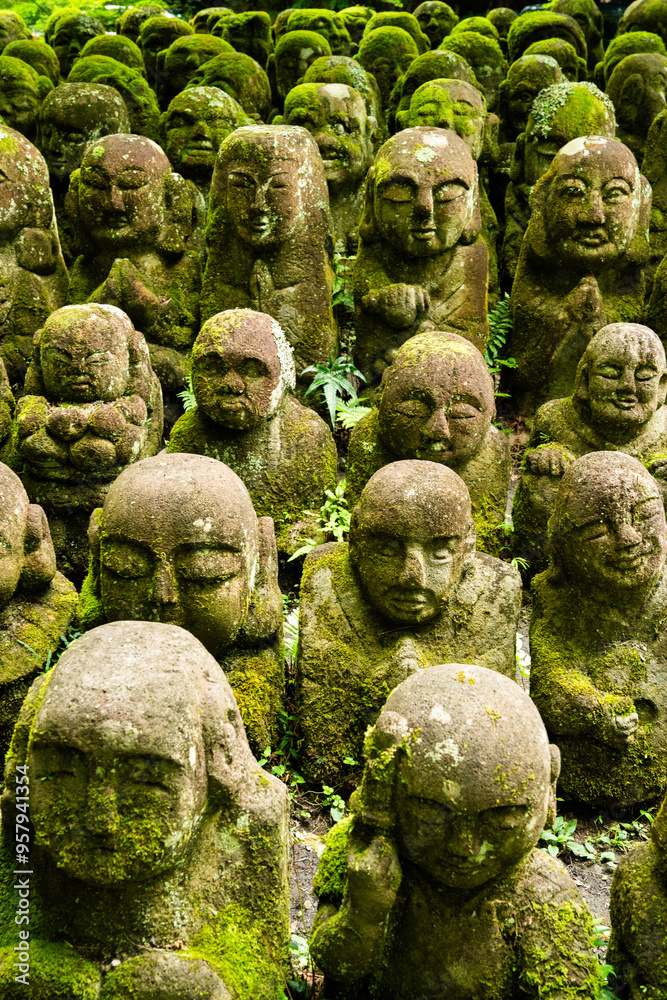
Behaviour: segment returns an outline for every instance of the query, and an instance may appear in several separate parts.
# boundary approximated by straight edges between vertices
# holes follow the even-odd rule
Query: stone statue
[[[645,152],[647,135],[652,122],[667,106],[665,95],[667,87],[667,56],[656,53],[640,53],[627,56],[616,66],[607,84],[607,92],[614,105],[619,123],[617,137],[626,144],[640,162]]]
[[[151,367],[146,342],[123,312],[109,305],[66,306],[52,313],[34,339],[33,359],[26,376],[26,395],[20,399],[16,412],[16,443],[23,480],[31,499],[42,501],[49,518],[58,560],[73,578],[83,579],[88,561],[87,526],[92,510],[103,504],[110,483],[127,465],[156,453],[161,446],[163,421],[161,386]]]
[[[626,8],[619,21],[617,29],[617,34],[635,33],[640,31],[654,33],[660,36],[663,42],[667,43],[667,13],[662,3],[654,0],[641,0],[636,5]]]
[[[151,999],[276,1000],[282,995],[282,973],[289,939],[288,800],[285,785],[259,767],[249,748],[238,707],[227,679],[206,648],[185,630],[169,624],[125,621],[99,627],[79,638],[62,655],[54,670],[36,680],[22,709],[5,772],[6,782],[2,805],[2,906],[14,896],[16,857],[15,817],[21,815],[21,773],[30,775],[30,820],[35,842],[30,844],[31,921],[30,926],[30,991],[46,996],[99,996],[102,959],[122,951],[129,960],[107,974],[102,994],[107,1000],[141,996],[133,986],[155,975]],[[13,988],[19,926],[4,928],[0,958],[0,991]],[[172,950],[177,938],[187,953]]]
[[[604,26],[602,12],[594,0],[554,0],[549,10],[570,16],[578,23],[582,30],[586,41],[588,66],[589,72],[593,72],[598,62],[602,59],[604,54],[603,41],[603,30]]]
[[[367,27],[361,40],[357,60],[368,74],[372,74],[376,81],[380,91],[383,107],[388,107],[392,90],[397,83],[406,72],[412,61],[419,56],[420,51],[412,35],[400,27],[389,27],[377,28],[369,33]]]
[[[299,647],[297,665],[297,714],[303,739],[302,758],[307,775],[335,784],[350,780],[350,761],[360,761],[365,730],[375,720],[388,694],[410,674],[446,659],[478,662],[513,678],[515,674],[515,632],[520,603],[520,579],[517,571],[506,562],[475,551],[475,530],[468,491],[462,480],[447,466],[427,461],[408,460],[386,465],[369,479],[352,514],[349,543],[331,543],[314,550],[306,559],[301,588]]]
[[[355,256],[358,244],[358,229],[364,202],[364,179],[374,160],[374,139],[378,123],[367,114],[365,103],[361,92],[343,84],[304,83],[290,91],[285,101],[284,122],[289,125],[304,127],[315,139],[324,165],[338,254]]]
[[[51,45],[59,58],[61,77],[66,80],[74,62],[89,39],[105,34],[104,27],[98,19],[83,13],[63,13],[56,23],[52,38],[44,38]]]
[[[422,32],[429,38],[431,49],[435,50],[458,22],[458,16],[450,6],[442,0],[426,0],[414,9],[413,13],[419,24]]]
[[[325,974],[328,995],[401,1000],[407,996],[430,1000],[456,996],[475,1000],[578,996],[597,997],[602,979],[594,949],[593,920],[582,896],[560,862],[535,847],[545,824],[555,818],[555,786],[559,762],[558,747],[550,746],[543,723],[528,696],[513,681],[483,667],[450,663],[416,672],[394,690],[365,740],[363,784],[350,800],[351,817],[334,829],[315,880],[321,902],[310,942],[311,953]]]
[[[137,44],[130,39],[121,35],[105,34],[88,40],[82,49],[80,54],[74,61],[73,65],[81,58],[101,56],[112,58],[124,65],[134,70],[142,76],[146,76],[144,62],[141,50]]]
[[[539,93],[532,105],[525,130],[515,141],[510,170],[510,179],[505,196],[506,227],[501,253],[501,271],[505,284],[511,284],[515,277],[522,244],[531,214],[531,196],[535,185],[548,169],[555,155],[564,145],[581,136],[596,135],[614,139],[616,124],[614,109],[609,98],[590,83],[565,83],[549,85]]]
[[[74,64],[68,79],[68,83],[79,83],[100,84],[112,87],[118,91],[125,103],[128,111],[132,133],[160,142],[159,125],[160,112],[155,94],[145,78],[138,72],[108,56],[83,57]]]
[[[319,530],[315,514],[326,500],[325,491],[336,489],[336,448],[329,428],[315,412],[303,406],[289,394],[295,387],[295,368],[291,350],[277,322],[267,315],[249,310],[230,310],[208,319],[194,344],[192,355],[192,384],[198,407],[187,411],[177,422],[170,436],[168,451],[200,453],[218,459],[234,470],[246,485],[258,516],[270,516],[275,523],[278,553],[290,556]]]
[[[562,755],[561,795],[599,806],[613,802],[628,806],[658,798],[667,784],[667,716],[664,620],[667,612],[667,530],[660,486],[637,459],[619,452],[593,452],[570,464],[562,476],[550,525],[551,567],[533,580],[534,597],[530,632],[531,654],[531,695]]]
[[[36,148],[20,133],[0,125],[0,170],[3,182],[0,186],[0,359],[4,361],[12,384],[22,383],[32,346],[32,336],[52,311],[66,302],[68,277],[57,234],[47,163]]]
[[[504,54],[507,55],[507,39],[510,27],[517,16],[517,11],[511,8],[499,6],[489,9],[486,14],[486,18],[494,25],[499,35],[501,48]]]
[[[430,42],[428,36],[422,32],[418,21],[413,14],[405,10],[387,10],[374,12],[372,16],[367,23],[363,34],[367,36],[374,31],[389,27],[406,31],[415,41],[419,53],[421,54],[430,50]]]
[[[131,465],[110,486],[103,509],[92,513],[89,532],[92,562],[81,594],[81,620],[87,629],[104,621],[146,620],[179,625],[193,633],[221,663],[236,695],[251,742],[259,750],[271,742],[283,686],[282,633],[282,601],[277,582],[277,561],[273,523],[269,517],[257,518],[248,491],[233,471],[215,459],[193,454],[162,454]]]
[[[43,98],[54,89],[48,77],[42,76],[25,61],[8,55],[0,55],[0,121],[4,122],[5,126],[14,129],[31,141],[36,138],[38,114]]]
[[[362,5],[354,5],[354,6],[343,8],[340,12],[343,22],[350,36],[351,42],[351,53],[356,53],[367,23],[373,15],[373,9]]]
[[[533,572],[546,568],[547,523],[553,511],[560,479],[568,465],[581,455],[597,451],[620,451],[638,458],[657,478],[664,497],[667,493],[667,413],[664,405],[667,388],[667,366],[664,349],[658,337],[648,327],[627,323],[616,323],[603,328],[593,336],[579,362],[572,395],[564,399],[553,399],[539,408],[534,420],[521,478],[516,490],[512,512],[515,547],[522,556],[529,559]]]
[[[137,41],[142,53],[148,81],[155,90],[160,82],[158,75],[158,58],[160,53],[167,50],[177,38],[194,35],[194,30],[187,22],[175,17],[167,17],[163,15],[156,15],[145,20],[141,25]]]
[[[508,55],[510,64],[523,55],[530,46],[537,42],[549,39],[562,39],[573,46],[578,57],[587,62],[587,48],[585,35],[580,24],[572,17],[566,14],[543,9],[538,11],[527,11],[516,18],[512,23],[507,37]]]
[[[333,235],[324,168],[315,140],[303,128],[259,125],[237,129],[221,145],[213,176],[207,228],[208,259],[202,287],[202,317],[206,319],[229,308],[250,308],[271,315],[280,325],[294,351],[297,371],[338,354],[337,332],[331,307]]]
[[[207,34],[197,34],[177,38],[167,49],[159,53],[157,70],[158,90],[158,98],[161,108],[165,111],[173,98],[183,90],[201,66],[215,57],[225,53],[233,53],[235,48],[221,38]]]
[[[488,252],[481,234],[477,166],[465,142],[449,130],[419,127],[401,131],[381,147],[367,176],[365,210],[360,229],[360,248],[353,272],[356,321],[355,361],[368,380],[376,383],[399,347],[428,321],[432,328],[452,327],[483,351],[488,337],[487,308]]]
[[[507,141],[515,142],[518,136],[526,130],[529,115],[536,97],[545,88],[563,82],[563,76],[557,61],[548,56],[535,55],[519,57],[510,67],[506,78],[499,87],[499,113],[501,121],[501,137]]]
[[[81,226],[87,244],[72,268],[69,301],[114,304],[127,313],[138,330],[142,330],[150,347],[152,365],[169,397],[184,386],[188,354],[198,328],[199,312],[201,221],[197,191],[178,174],[172,172],[166,155],[153,141],[139,135],[114,135],[105,137],[88,147],[80,169],[72,174],[66,207],[73,224]]]
[[[632,1000],[637,1000],[645,995],[659,997],[667,981],[667,953],[664,947],[664,941],[667,934],[667,883],[665,877],[665,853],[667,849],[667,808],[664,800],[652,826],[648,843],[634,844],[628,854],[621,856],[612,880],[610,908],[612,929],[606,961],[612,963],[617,978],[625,987]]]
[[[591,136],[572,140],[559,151],[531,195],[532,214],[522,246],[512,293],[513,332],[508,349],[517,362],[517,368],[510,373],[517,411],[529,417],[544,401],[571,395],[578,363],[593,334],[610,323],[640,319],[644,288],[641,266],[648,257],[648,228],[651,192],[629,149],[617,140]]]
[[[264,122],[268,117],[272,108],[271,88],[267,74],[257,62],[249,56],[242,53],[225,53],[205,63],[195,72],[189,82],[188,87],[215,87],[224,91],[241,105],[246,114],[256,122]]]
[[[596,67],[595,81],[600,88],[605,88],[615,68],[626,56],[637,53],[656,53],[666,56],[667,52],[664,42],[660,36],[646,31],[633,31],[629,33],[618,35],[610,41],[605,51],[603,62]]]
[[[15,41],[29,39],[32,37],[31,33],[22,17],[16,12],[12,10],[7,9],[0,11],[0,54],[10,44]]]
[[[149,1],[135,7],[126,8],[115,23],[115,32],[128,37],[138,44],[141,30],[143,23],[150,18],[164,14],[165,6],[163,0],[153,3]]]
[[[494,38],[483,35],[476,31],[455,31],[446,36],[438,49],[453,52],[465,59],[471,67],[479,84],[484,88],[488,109],[495,112],[498,105],[498,90],[507,73],[508,65],[498,42]]]
[[[393,114],[396,131],[409,127],[410,105],[413,94],[424,84],[437,79],[454,79],[463,81],[476,88],[479,87],[474,73],[465,59],[452,52],[439,50],[424,53],[412,61],[404,74],[397,82],[392,92],[389,103],[390,119]],[[440,2],[440,0],[429,0],[429,2]]]
[[[375,141],[385,136],[385,120],[379,88],[373,75],[365,71],[355,59],[343,56],[329,56],[316,59],[307,69],[302,80],[303,83],[319,83],[342,84],[358,91],[364,99],[367,115],[375,119],[376,125]],[[346,8],[345,13],[352,8]]]
[[[0,756],[7,751],[21,705],[33,680],[46,664],[50,654],[54,652],[73,619],[77,602],[75,586],[56,570],[56,561],[46,516],[41,506],[32,504],[18,476],[4,464],[0,463],[0,535],[2,539],[2,559],[0,565]]]
[[[585,81],[588,75],[586,61],[578,55],[574,46],[569,42],[561,38],[549,38],[532,43],[525,51],[523,55],[539,55],[551,57],[557,62],[561,69],[565,81],[573,83]]]
[[[20,59],[32,67],[39,75],[48,78],[55,88],[60,83],[60,68],[58,59],[54,50],[41,39],[32,38],[17,40],[9,43],[3,50],[3,55]]]
[[[238,103],[224,91],[213,87],[195,87],[184,90],[172,100],[160,123],[164,138],[164,149],[174,170],[194,183],[204,198],[208,198],[213,171],[218,151],[223,140],[238,127],[252,124],[252,120]]]
[[[329,43],[332,55],[350,56],[351,39],[340,11],[308,8],[292,10],[287,23],[287,32],[300,31],[305,30],[315,32],[323,36]]]
[[[273,50],[273,37],[271,29],[271,18],[265,10],[249,10],[239,13],[229,13],[215,23],[210,29],[212,34],[218,35],[231,44],[235,51],[245,53],[255,60],[262,68],[266,69],[268,59]]]
[[[355,425],[350,436],[347,465],[346,494],[351,505],[356,504],[366,483],[378,469],[399,459],[415,459],[441,463],[450,467],[462,478],[470,493],[479,545],[488,522],[504,521],[510,471],[509,438],[492,425],[495,414],[494,385],[484,358],[472,344],[450,331],[417,334],[397,351],[394,361],[385,371],[375,401],[375,408]]]
[[[325,37],[314,31],[292,31],[281,36],[277,42],[273,55],[268,59],[267,72],[271,81],[274,101],[281,108],[288,93],[300,80],[315,59],[332,54],[329,43]]]

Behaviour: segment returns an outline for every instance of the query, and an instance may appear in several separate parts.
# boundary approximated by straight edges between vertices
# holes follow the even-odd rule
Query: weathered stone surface
[[[189,82],[188,87],[216,87],[226,92],[239,103],[249,117],[258,122],[264,121],[268,116],[272,105],[271,88],[267,74],[255,60],[243,53],[225,53],[205,63],[195,72]]]
[[[450,326],[483,350],[488,336],[487,311],[488,251],[479,234],[481,229],[477,167],[465,142],[449,130],[428,128],[410,128],[399,133],[382,146],[366,179],[366,205],[360,229],[360,248],[353,272],[357,336],[355,350],[355,362],[369,380],[376,383],[402,343],[418,332],[426,320],[436,329]]]
[[[249,10],[241,13],[230,13],[220,20],[210,29],[212,34],[218,35],[234,47],[235,51],[247,54],[259,63],[262,68],[266,69],[268,59],[273,50],[273,38],[271,30],[271,20],[269,14],[263,10]]]
[[[43,99],[54,88],[51,82],[46,76],[40,76],[36,70],[22,59],[2,54],[0,58],[0,116],[5,125],[19,132],[31,141],[36,137],[38,113]]]
[[[458,22],[458,16],[450,6],[440,0],[426,0],[413,10],[414,16],[417,20],[423,33],[429,38],[431,49],[435,50]]]
[[[104,28],[101,22],[92,16],[81,13],[63,14],[55,23],[53,35],[45,40],[51,44],[59,59],[61,75],[65,80],[71,70],[74,62],[79,55],[86,42],[93,38],[104,34]]]
[[[662,0],[641,0],[636,5],[627,7],[620,19],[617,30],[618,35],[640,31],[655,33],[661,37],[663,42],[667,43],[667,11]]]
[[[524,54],[527,48],[536,42],[559,37],[573,46],[578,56],[586,62],[587,56],[587,47],[584,32],[576,20],[568,15],[548,10],[540,10],[523,13],[512,22],[507,38],[509,61],[511,63]]]
[[[135,134],[148,138],[156,142],[160,142],[159,127],[160,112],[155,94],[148,83],[138,72],[107,56],[84,57],[76,61],[68,77],[68,82],[101,84],[113,87],[119,92],[125,103],[130,117],[131,131]]]
[[[141,50],[137,44],[128,38],[120,35],[105,34],[88,40],[75,60],[73,64],[80,58],[103,56],[113,58],[144,76],[146,75],[143,57]]]
[[[52,672],[38,679],[24,705],[7,763],[7,792],[3,798],[2,905],[14,898],[14,829],[19,768],[30,767],[30,821],[36,838],[31,848],[31,996],[92,996],[81,984],[82,973],[100,986],[99,960],[121,950],[132,959],[106,979],[106,997],[137,996],[131,984],[161,972],[165,990],[150,995],[172,1000],[186,996],[251,1000],[279,1000],[288,939],[287,796],[284,785],[260,769],[250,751],[234,695],[222,671],[199,642],[182,629],[166,624],[127,621],[98,627],[69,646]],[[13,923],[3,927],[1,979],[5,996],[15,974],[11,966],[17,938]],[[140,943],[151,938],[162,950],[173,945],[175,934],[190,948],[187,955],[153,953]],[[177,989],[187,969],[190,993]]]
[[[510,375],[518,411],[529,417],[546,400],[568,396],[572,392],[577,365],[591,337],[604,326],[617,322],[636,322],[642,311],[644,285],[641,267],[648,256],[648,228],[651,192],[630,150],[617,140],[593,136],[573,140],[559,151],[531,195],[532,214],[522,246],[512,293],[513,332],[508,349],[518,366]]]
[[[617,137],[630,148],[639,161],[644,155],[649,128],[658,114],[666,109],[665,92],[667,85],[667,56],[656,53],[640,53],[627,56],[616,66],[607,84],[606,90],[615,107],[619,123]]]
[[[0,52],[3,52],[6,47],[13,42],[19,40],[30,39],[32,36],[23,18],[16,12],[12,10],[0,10]]]
[[[405,461],[384,466],[367,484],[352,517],[349,543],[331,544],[315,550],[306,559],[301,591],[299,649],[297,667],[297,700],[307,772],[323,780],[350,778],[345,759],[360,760],[364,729],[374,721],[389,692],[411,674],[444,659],[478,661],[513,678],[516,622],[520,603],[520,582],[517,570],[495,558],[475,552],[475,531],[467,487],[451,469],[431,462]]]
[[[267,70],[271,82],[274,101],[281,107],[287,94],[296,86],[314,60],[320,57],[333,55],[327,38],[316,31],[289,31],[278,38],[273,55],[268,59]]]
[[[323,36],[328,41],[333,55],[350,56],[351,39],[340,11],[321,9],[303,8],[291,11],[287,23],[287,32],[300,31],[305,30],[315,32]]]
[[[618,452],[598,452],[582,456],[567,468],[561,480],[550,526],[552,565],[535,579],[531,632],[531,692],[552,739],[558,742],[563,760],[560,785],[562,795],[597,805],[613,801],[629,805],[657,798],[667,786],[664,620],[667,606],[667,580],[665,572],[667,537],[661,491],[656,481],[636,459]]]
[[[160,82],[158,71],[158,59],[161,52],[165,52],[176,39],[180,37],[191,36],[194,32],[193,28],[186,22],[178,18],[157,15],[148,18],[141,24],[137,41],[142,53],[148,81],[152,87],[157,88]]]
[[[400,77],[406,72],[410,64],[421,53],[413,37],[401,27],[383,27],[369,33],[365,28],[356,58],[363,68],[374,77],[379,87],[383,106],[387,108],[392,90]]]
[[[599,60],[603,59],[603,18],[601,10],[593,0],[552,0],[549,10],[570,16],[580,25],[585,37],[587,52],[588,70],[592,72]]]
[[[373,75],[365,71],[356,60],[348,56],[321,56],[311,63],[303,77],[302,83],[321,83],[342,84],[355,89],[361,94],[365,102],[367,115],[375,119],[377,124],[376,141],[381,137],[385,138],[385,120],[379,88]]]
[[[507,73],[508,65],[498,42],[494,39],[481,34],[476,31],[462,30],[453,32],[444,39],[438,49],[453,52],[464,58],[470,65],[479,83],[484,87],[489,111],[495,111],[498,104],[498,90]]]
[[[198,407],[188,411],[177,421],[170,436],[168,451],[204,454],[223,462],[235,471],[248,488],[257,516],[270,516],[275,524],[278,552],[290,556],[319,530],[316,516],[325,500],[325,491],[336,489],[336,449],[331,433],[322,418],[289,395],[295,386],[295,368],[291,350],[275,319],[250,310],[231,310],[213,317],[205,324],[194,345],[192,356],[192,383]]]
[[[270,315],[279,323],[295,353],[297,375],[307,366],[338,355],[338,340],[331,307],[333,235],[324,168],[315,140],[301,127],[259,125],[238,129],[222,143],[213,175],[207,229],[208,259],[202,287],[202,315],[204,319],[231,308],[250,308]]]
[[[331,838],[319,870],[332,873],[328,880],[318,877],[321,900],[310,949],[326,976],[327,994],[359,1000],[464,996],[473,1000],[549,996],[568,998],[597,996],[601,980],[593,948],[593,922],[582,896],[559,862],[534,849],[546,819],[555,815],[555,783],[558,773],[558,748],[550,746],[542,721],[527,695],[512,681],[482,667],[451,663],[431,667],[408,678],[393,692],[365,742],[365,768],[361,787],[351,800],[352,819]]]
[[[525,131],[533,102],[539,93],[545,88],[562,82],[563,76],[558,63],[549,56],[525,55],[516,60],[510,67],[506,78],[499,87],[499,112],[503,137],[515,141],[518,136]]]
[[[396,130],[409,127],[410,107],[411,99],[416,90],[426,83],[436,79],[454,79],[461,80],[475,87],[479,87],[474,73],[465,59],[453,52],[439,51],[427,52],[413,60],[408,67],[404,75],[399,78],[393,89],[389,103],[390,119],[393,115],[395,120]]]
[[[42,39],[29,37],[29,39],[16,40],[8,43],[3,49],[3,55],[20,59],[32,67],[39,75],[48,78],[54,86],[58,85],[60,78],[60,68],[58,59],[55,52],[51,46],[46,44]]]
[[[91,564],[81,595],[81,619],[87,628],[104,621],[143,620],[176,624],[191,631],[221,662],[235,693],[252,743],[261,750],[271,741],[283,685],[282,602],[277,582],[277,560],[272,519],[256,517],[247,489],[233,471],[215,459],[187,453],[150,457],[127,468],[111,485],[103,509],[92,514],[90,526]]]

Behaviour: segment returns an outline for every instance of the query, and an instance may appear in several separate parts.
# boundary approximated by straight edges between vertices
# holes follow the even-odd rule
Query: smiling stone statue
[[[475,551],[475,531],[468,491],[462,480],[446,466],[424,461],[402,461],[387,465],[370,478],[352,515],[349,543],[328,543],[307,556],[301,590],[299,648],[297,666],[298,715],[303,736],[303,751],[308,773],[326,780],[346,778],[345,758],[360,759],[365,728],[374,721],[389,692],[409,675],[444,658],[483,662],[485,666],[514,677],[515,626],[521,597],[518,571],[499,560]]]
[[[593,946],[593,921],[583,898],[559,861],[535,848],[544,825],[555,818],[555,785],[559,764],[558,747],[550,746],[542,721],[528,696],[513,681],[483,667],[450,663],[418,671],[394,689],[364,744],[365,766],[361,786],[350,800],[351,816],[333,829],[314,884],[321,900],[309,947],[326,976],[327,993],[364,1000],[403,1000],[407,996],[428,1000],[450,997],[490,1000],[489,983],[497,1000],[548,997],[553,983],[567,983],[567,990],[551,995],[596,997],[601,979]]]

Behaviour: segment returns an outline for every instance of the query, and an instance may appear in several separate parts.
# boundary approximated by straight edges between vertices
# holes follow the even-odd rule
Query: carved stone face
[[[408,122],[409,126],[425,126],[452,130],[465,142],[475,160],[481,155],[486,114],[484,100],[478,90],[466,82],[457,80],[432,81],[419,87],[412,96]]]
[[[534,100],[540,91],[549,86],[562,82],[563,77],[559,64],[549,56],[531,55],[523,55],[511,65],[505,82],[503,86],[506,124],[511,128],[513,135],[518,135],[525,130],[528,119]]]
[[[429,39],[432,51],[437,49],[445,36],[451,32],[458,19],[449,5],[436,0],[428,0],[414,9],[414,14],[419,24],[421,30]]]
[[[596,452],[582,457],[568,467],[559,486],[554,515],[550,523],[556,555],[569,576],[581,584],[611,593],[625,593],[650,584],[662,570],[667,552],[667,529],[659,485],[637,460],[618,452]]]
[[[276,84],[279,96],[284,100],[288,93],[298,82],[302,78],[313,61],[319,57],[332,55],[331,49],[326,39],[315,31],[291,31],[281,37],[276,46],[274,55],[275,61]]]
[[[536,709],[522,690],[508,678],[480,667],[450,664],[417,672],[392,693],[383,712],[419,738],[408,742],[409,755],[403,756],[395,786],[397,842],[401,854],[437,883],[457,889],[474,889],[505,872],[520,861],[537,843],[546,818],[550,792],[551,760],[547,734]],[[383,725],[381,715],[376,731]]]
[[[174,169],[186,176],[211,176],[216,156],[222,141],[236,128],[249,122],[239,105],[223,91],[209,87],[188,89],[175,97],[170,104],[164,120],[165,150]]]
[[[458,337],[433,334],[424,334],[412,339],[400,350],[387,372],[379,412],[380,433],[397,457],[436,462],[455,467],[473,456],[484,442],[494,413],[493,385],[483,358],[475,348]]]
[[[219,314],[205,323],[193,349],[192,382],[198,405],[210,419],[229,428],[244,430],[259,424],[274,411],[283,393],[280,362],[273,329],[276,323],[269,316],[248,310],[235,310]]]
[[[646,136],[651,123],[667,105],[667,57],[657,53],[642,53],[628,56],[619,63],[608,80],[607,89],[610,97],[618,107],[619,120],[623,120],[624,126],[637,135]],[[635,95],[628,100],[628,87],[632,88],[632,80],[640,80],[641,90],[635,90]]]
[[[233,51],[230,45],[221,39],[211,35],[199,34],[180,38],[172,43],[167,51],[164,68],[165,77],[169,82],[170,92],[177,94],[185,88],[193,76],[204,63],[225,52]]]
[[[327,182],[332,192],[342,187],[358,187],[372,163],[373,157],[371,122],[368,118],[364,101],[360,93],[349,86],[334,83],[321,85],[305,84],[293,89],[285,101],[285,120],[288,124],[301,126],[307,129],[317,142],[324,165]]]
[[[36,225],[47,229],[50,224],[53,212],[50,196],[48,170],[45,162],[38,150],[26,139],[0,125],[0,218],[0,241],[11,240],[23,227]]]
[[[5,465],[0,462],[0,609],[6,607],[17,589],[24,562],[24,541],[26,530],[26,521],[28,513],[28,497],[18,477]]]
[[[612,108],[599,91],[593,92],[590,84],[562,84],[551,87],[540,95],[536,101],[527,124],[524,157],[524,181],[533,186],[546,172],[558,151],[568,143],[580,136],[591,135],[613,138],[615,133],[615,120]]]
[[[469,495],[464,483],[451,470],[433,463],[409,461],[388,465],[375,474],[366,486],[355,511],[350,532],[350,556],[357,569],[366,597],[375,610],[391,621],[414,625],[429,621],[440,614],[449,594],[459,579],[465,560],[471,549],[471,511]]]
[[[476,165],[465,143],[451,132],[419,128],[400,132],[381,148],[377,156],[374,180],[374,208],[376,223],[382,237],[397,251],[412,257],[432,257],[454,247],[470,224],[474,214],[477,179]]]
[[[301,163],[286,137],[285,141],[248,143],[243,156],[236,152],[228,162],[227,203],[230,218],[240,238],[253,248],[270,248],[281,244],[290,234],[298,222],[301,211],[300,184],[299,170]]]
[[[128,321],[120,312],[109,307],[87,306],[70,306],[59,310],[48,319],[43,329],[40,344],[40,357],[43,380],[47,395],[52,400],[83,404],[98,401],[112,401],[124,394],[129,376],[129,358],[127,342]]]
[[[171,169],[167,158],[159,147],[149,139],[134,135],[118,135],[104,138],[88,149],[82,162],[80,178],[79,203],[82,222],[97,245],[118,250],[124,247],[153,246],[164,220],[163,176]]]
[[[206,803],[207,777],[200,702],[193,679],[178,664],[191,640],[190,656],[195,664],[204,652],[190,637],[179,637],[160,652],[172,659],[169,670],[154,652],[161,647],[155,635],[152,650],[136,643],[128,650],[121,627],[104,626],[87,633],[75,649],[59,664],[33,725],[28,765],[37,787],[30,802],[37,843],[65,873],[85,883],[101,886],[146,882],[175,868],[202,818]],[[116,645],[119,653],[109,662],[110,644]],[[152,627],[143,627],[149,639]],[[106,642],[99,640],[106,631]]]
[[[38,85],[38,74],[26,63],[10,56],[0,56],[0,116],[8,127],[13,128],[29,138],[33,138],[41,101]]]
[[[130,125],[127,109],[123,100],[115,89],[102,85],[78,83],[65,83],[57,87],[45,100],[40,111],[40,126],[41,150],[47,162],[51,176],[61,180],[68,178],[80,165],[87,145],[105,135],[130,132]]]
[[[248,492],[236,475],[220,462],[197,455],[175,454],[141,461],[128,469],[112,484],[104,508],[100,538],[100,565],[101,594],[105,617],[110,621],[136,620],[157,621],[178,625],[192,632],[215,656],[232,644],[246,615],[258,544],[257,521]]]
[[[93,18],[85,15],[73,15],[63,17],[58,21],[54,35],[50,42],[59,60],[62,79],[67,78],[74,62],[87,42],[92,38],[105,33],[102,25]]]
[[[288,20],[287,31],[304,30],[315,32],[322,35],[328,42],[333,54],[348,55],[350,51],[350,38],[343,19],[339,12],[324,10],[314,10],[294,10]]]
[[[563,261],[581,266],[597,267],[607,266],[628,250],[637,229],[641,200],[641,182],[636,162],[631,152],[617,140],[588,137],[567,144],[554,159],[550,173],[552,178],[544,212],[547,241]]]
[[[157,70],[158,54],[162,51],[168,49],[173,42],[179,37],[187,36],[192,34],[190,26],[176,18],[168,18],[161,15],[148,19],[142,24],[138,42],[142,52],[146,69],[149,79],[155,77]]]
[[[667,369],[664,349],[658,337],[647,328],[631,324],[616,324],[599,331],[586,349],[583,361],[586,370],[587,396],[592,422],[602,433],[619,430],[638,433],[664,402],[667,383]]]
[[[5,47],[13,41],[28,38],[31,36],[22,18],[17,14],[10,10],[4,10],[0,12],[0,54]]]

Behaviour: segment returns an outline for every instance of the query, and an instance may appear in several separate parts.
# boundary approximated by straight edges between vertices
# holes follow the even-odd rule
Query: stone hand
[[[420,286],[415,286],[402,283],[387,286],[379,290],[368,293],[362,300],[363,307],[368,311],[377,313],[383,320],[391,326],[398,329],[412,326],[430,307],[430,297],[427,291]]]
[[[164,324],[178,310],[170,297],[157,295],[145,285],[138,271],[129,259],[120,258],[115,260],[103,287],[104,301],[124,310],[130,317],[137,328],[147,332],[157,325]]]
[[[383,835],[376,834],[369,843],[363,842],[352,834],[350,838],[347,855],[348,871],[348,890],[346,902],[349,913],[355,920],[365,924],[377,924],[384,920],[393,907],[401,880],[401,869],[397,851],[392,841]]]
[[[550,475],[556,477],[561,477],[570,463],[574,460],[574,456],[559,449],[542,447],[526,454],[526,470],[536,475]]]
[[[605,725],[605,736],[607,741],[617,746],[622,747],[626,746],[633,740],[638,727],[638,714],[634,711],[624,715],[615,714],[612,706],[604,705]]]

